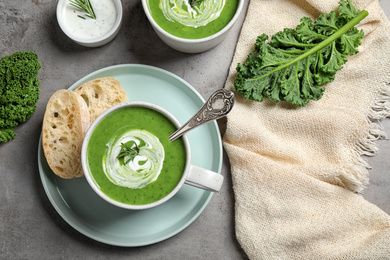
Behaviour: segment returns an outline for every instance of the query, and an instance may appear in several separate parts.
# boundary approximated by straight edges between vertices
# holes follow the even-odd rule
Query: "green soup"
[[[198,0],[192,8],[189,4],[189,0],[148,0],[147,2],[150,13],[154,20],[163,30],[177,37],[189,39],[198,39],[207,37],[212,35],[223,29],[228,24],[235,14],[240,0]]]
[[[185,145],[182,138],[170,143],[169,137],[177,128],[169,119],[157,111],[143,107],[130,106],[116,110],[102,120],[95,128],[90,138],[87,148],[87,162],[95,182],[103,193],[114,200],[123,203],[133,205],[143,205],[152,203],[165,197],[177,186],[185,169],[186,157]],[[134,157],[118,157],[123,148],[123,144],[138,149],[138,154]],[[163,161],[159,157],[163,155]],[[158,172],[156,177],[156,168]]]

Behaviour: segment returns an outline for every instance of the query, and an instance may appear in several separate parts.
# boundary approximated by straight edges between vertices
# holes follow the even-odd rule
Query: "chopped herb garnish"
[[[134,146],[133,148],[128,145],[125,143],[121,143],[121,150],[117,157],[118,159],[123,158],[124,162],[124,164],[126,164],[133,160],[139,153],[139,148],[135,142],[134,141]],[[125,160],[126,157],[126,162]]]
[[[189,3],[192,8],[196,3],[202,1],[200,0],[189,0]]]

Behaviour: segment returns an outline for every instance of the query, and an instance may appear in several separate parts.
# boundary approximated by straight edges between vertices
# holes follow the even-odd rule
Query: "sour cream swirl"
[[[111,182],[117,185],[134,189],[140,189],[155,181],[161,172],[165,155],[164,148],[158,138],[149,132],[144,130],[131,130],[119,136],[114,135],[113,137],[107,145],[107,152],[103,159],[103,168],[106,176]],[[130,142],[131,141],[135,142],[139,149],[139,154],[132,160],[125,164],[120,161],[117,157],[121,149],[121,144]],[[128,160],[125,156],[124,161]]]
[[[175,21],[187,26],[196,28],[200,26],[204,26],[211,22],[219,17],[225,4],[225,0],[200,0],[200,3],[193,6],[189,5],[189,0],[160,0],[160,7],[166,19],[173,22]]]

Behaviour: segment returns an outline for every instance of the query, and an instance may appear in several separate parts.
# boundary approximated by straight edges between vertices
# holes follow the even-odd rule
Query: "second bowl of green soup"
[[[123,208],[139,210],[154,207],[163,203],[173,197],[185,183],[205,190],[218,191],[222,185],[223,177],[217,173],[191,165],[191,156],[189,142],[186,135],[172,142],[169,140],[169,136],[179,128],[179,123],[171,114],[162,108],[146,102],[124,102],[107,110],[94,121],[88,130],[84,139],[81,156],[83,169],[86,179],[95,192],[101,197],[112,204]]]
[[[243,8],[244,0],[142,0],[142,4],[146,15],[153,28],[159,37],[169,46],[179,51],[189,53],[197,53],[206,51],[218,45],[227,35],[230,30],[237,20]]]

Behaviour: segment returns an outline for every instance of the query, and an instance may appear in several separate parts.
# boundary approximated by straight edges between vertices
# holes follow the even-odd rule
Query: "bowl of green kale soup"
[[[213,48],[223,41],[237,20],[243,8],[244,0],[142,0],[143,8],[148,19],[156,33],[165,44],[176,50],[187,53],[197,53],[204,52]]]
[[[184,137],[172,142],[168,138],[179,126],[179,122],[165,110],[153,104],[144,102],[130,101],[114,106],[102,113],[90,126],[85,136],[82,147],[81,157],[84,174],[91,187],[101,198],[114,205],[125,209],[140,210],[157,206],[167,201],[176,194],[185,181],[189,167],[190,155],[188,139]]]

